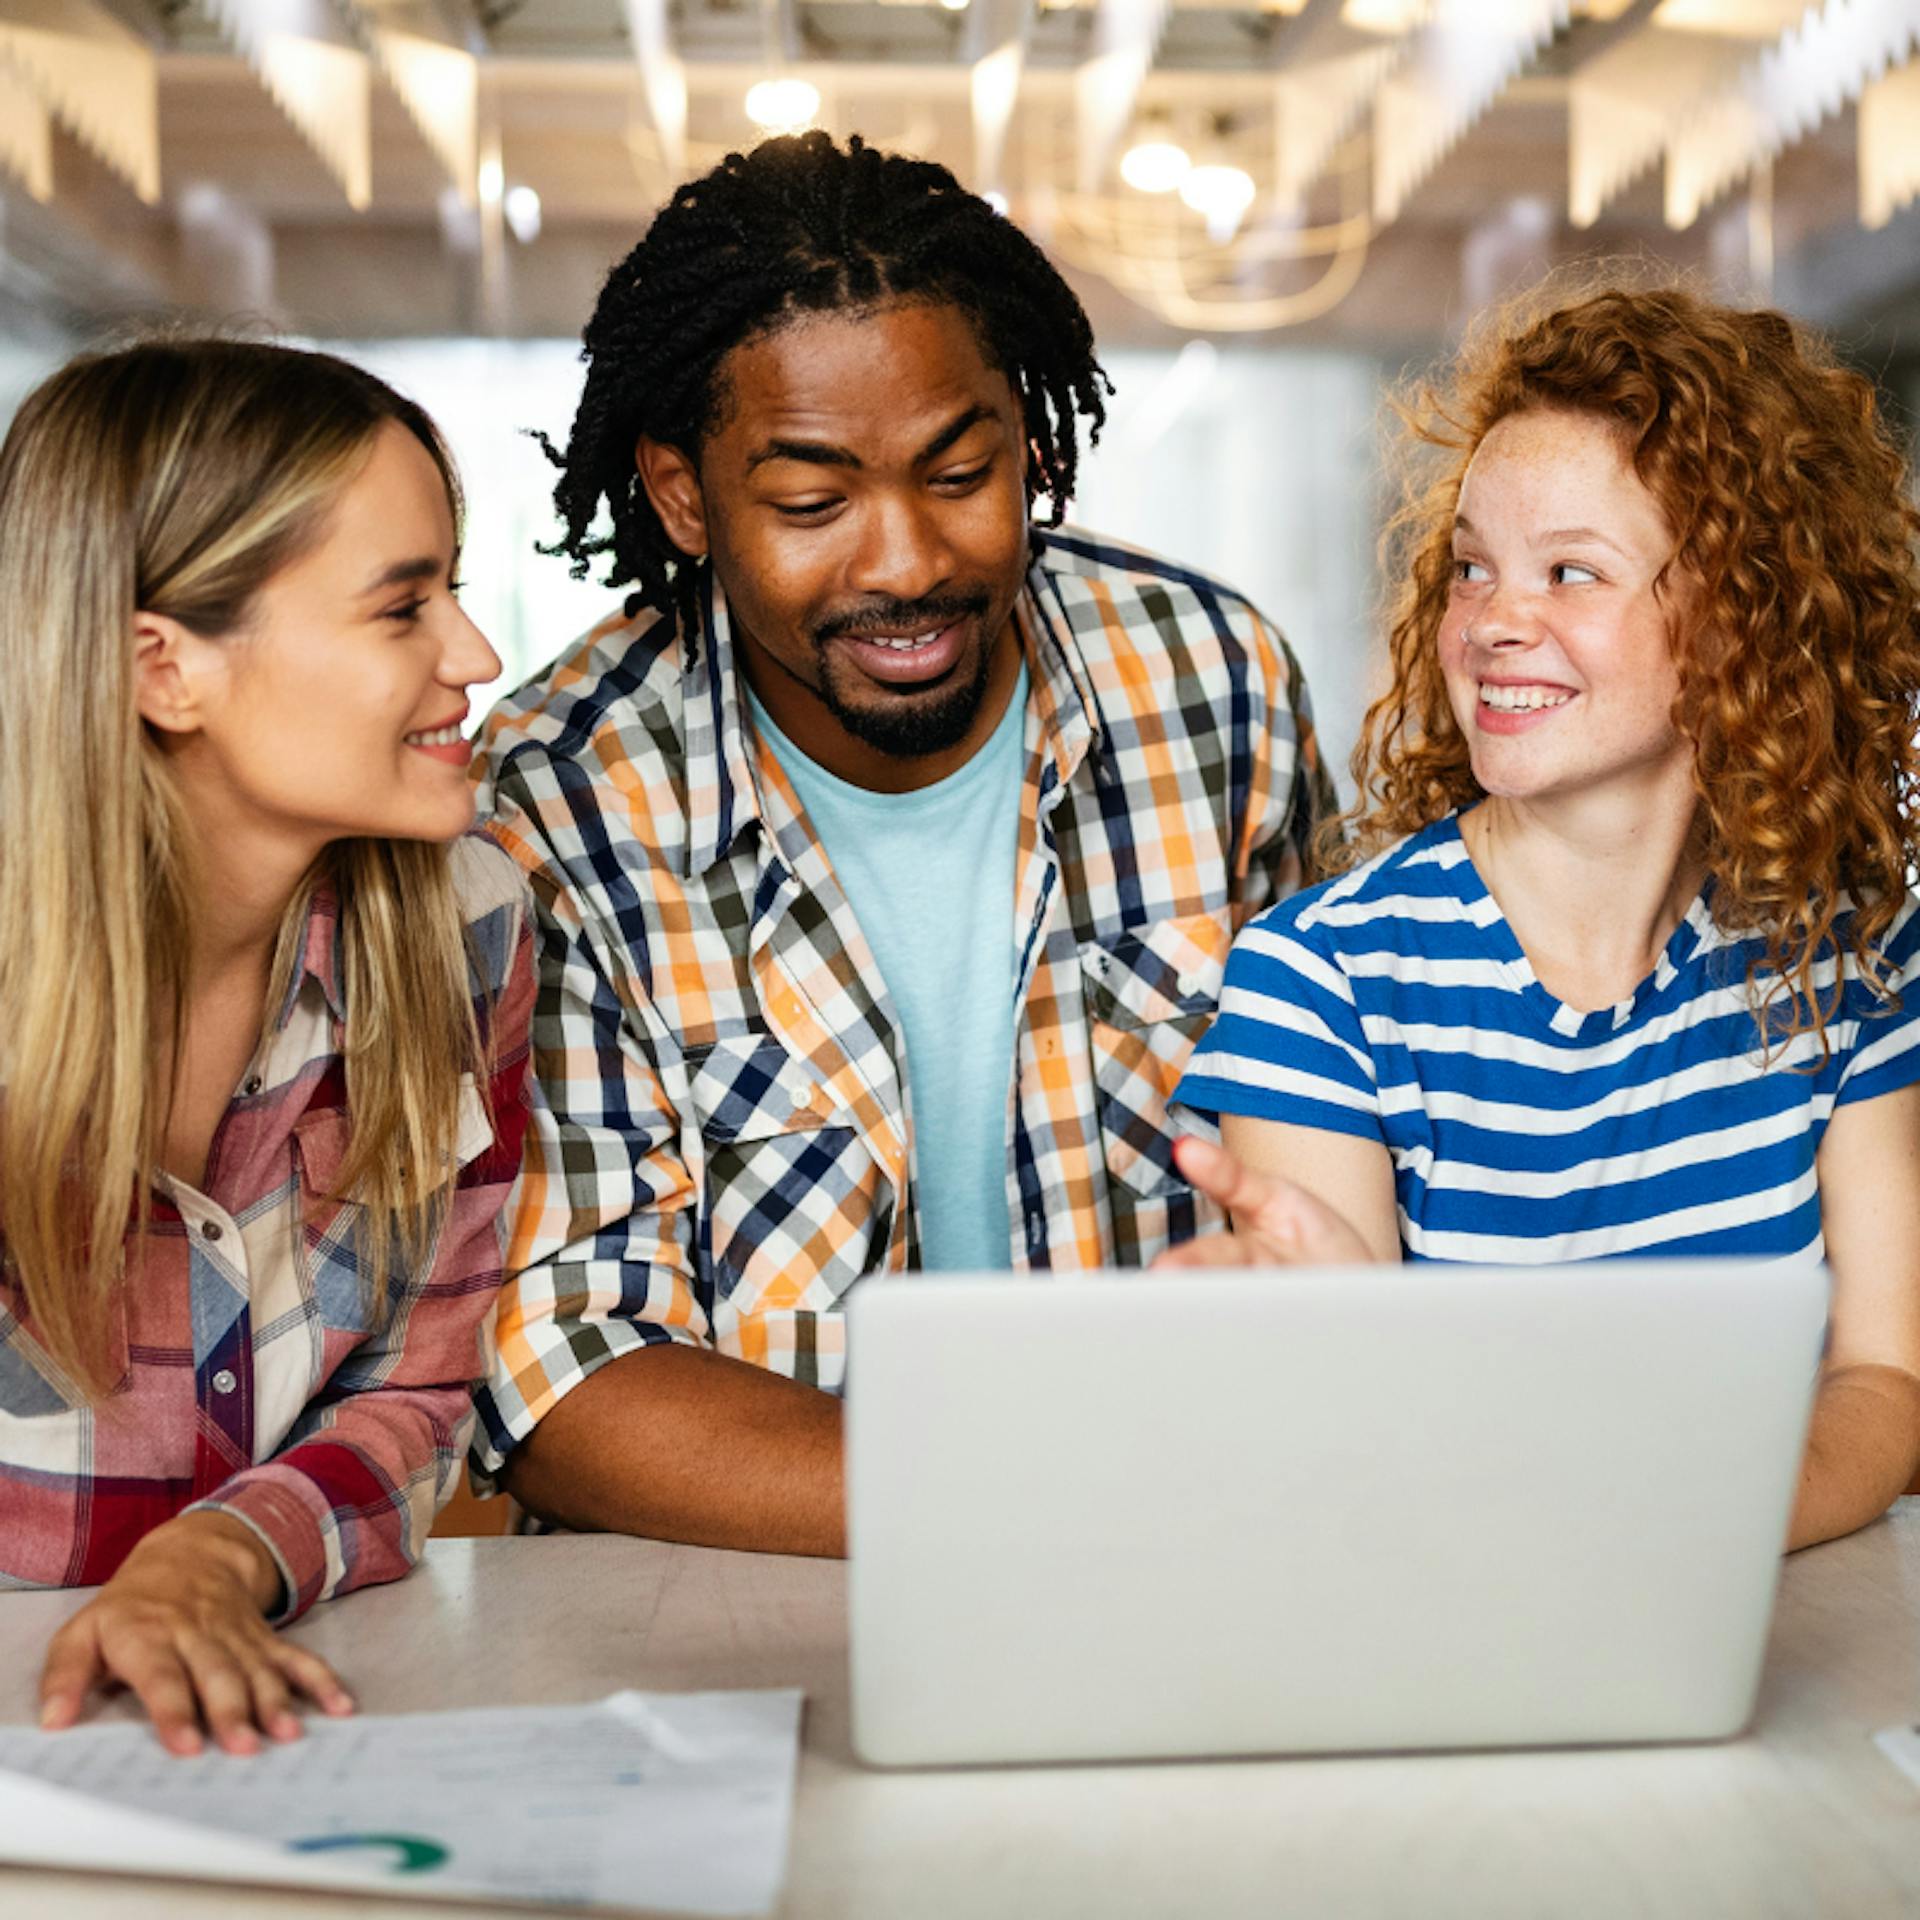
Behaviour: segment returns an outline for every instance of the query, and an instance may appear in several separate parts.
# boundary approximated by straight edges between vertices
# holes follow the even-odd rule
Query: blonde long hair
[[[138,1244],[175,1079],[197,899],[194,837],[162,752],[137,710],[132,636],[135,611],[168,615],[205,637],[239,632],[262,585],[311,544],[386,420],[408,428],[436,461],[459,524],[461,501],[451,459],[427,415],[366,372],[332,356],[236,339],[160,339],[72,361],[27,398],[0,449],[0,933],[0,1270],[49,1359],[94,1395],[110,1388],[106,1331],[126,1272],[129,1225]],[[330,846],[288,906],[279,932],[262,1026],[290,988],[313,892],[324,883],[335,892],[348,1023],[344,1064],[353,1138],[334,1190],[366,1205],[376,1311],[395,1257],[419,1258],[435,1236],[449,1185],[462,1072],[480,1065],[463,924],[444,845],[354,838]]]

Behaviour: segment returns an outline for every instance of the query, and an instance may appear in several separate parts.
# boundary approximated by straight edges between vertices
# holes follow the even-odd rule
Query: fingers
[[[182,1640],[182,1653],[209,1732],[222,1750],[239,1755],[253,1755],[260,1751],[260,1737],[253,1721],[253,1676],[265,1666],[256,1656],[249,1658],[231,1645],[196,1634]]]
[[[203,1730],[222,1751],[243,1756],[261,1751],[261,1731],[280,1742],[299,1738],[303,1728],[292,1697],[294,1688],[308,1694],[329,1714],[351,1713],[354,1704],[326,1660],[282,1641],[262,1622],[237,1629],[122,1621],[58,1640],[50,1653],[43,1689],[43,1726],[70,1725],[89,1686],[117,1677],[135,1694],[153,1721],[156,1734],[169,1752],[186,1757],[204,1750]]]
[[[1208,1233],[1162,1251],[1151,1263],[1155,1270],[1175,1268],[1190,1269],[1243,1268],[1271,1264],[1271,1255],[1264,1255],[1254,1242],[1229,1232]]]
[[[1221,1146],[1189,1136],[1175,1141],[1175,1163],[1193,1186],[1226,1210],[1233,1223],[1232,1234],[1207,1234],[1185,1245],[1199,1250],[1182,1264],[1201,1266],[1248,1266],[1295,1263],[1317,1257],[1317,1237],[1308,1229],[1319,1224],[1319,1214],[1338,1220],[1291,1181],[1252,1172]]]
[[[177,1756],[186,1757],[200,1753],[204,1747],[194,1684],[182,1659],[169,1643],[149,1640],[111,1661],[114,1667],[148,1712],[160,1743]]]
[[[97,1594],[53,1639],[41,1677],[42,1725],[71,1726],[91,1689],[106,1682],[122,1682],[139,1698],[167,1750],[184,1756],[205,1750],[202,1726],[223,1751],[242,1756],[260,1752],[262,1731],[277,1740],[295,1739],[302,1730],[293,1695],[304,1692],[330,1714],[351,1713],[355,1704],[330,1665],[318,1655],[283,1642],[261,1613],[264,1578],[253,1578],[249,1554],[237,1554],[212,1525],[219,1516],[189,1513],[156,1527],[134,1549]],[[240,1542],[252,1553],[251,1534]]]
[[[1175,1164],[1194,1187],[1228,1211],[1233,1223],[1232,1235],[1210,1234],[1185,1244],[1167,1264],[1180,1266],[1337,1265],[1368,1263],[1373,1257],[1361,1235],[1344,1215],[1293,1181],[1250,1171],[1221,1146],[1187,1136],[1174,1143]]]
[[[303,1730],[299,1716],[294,1710],[289,1688],[276,1659],[257,1665],[250,1674],[253,1719],[256,1725],[274,1740],[285,1742],[299,1738]]]
[[[290,1683],[331,1715],[352,1714],[356,1703],[329,1663],[319,1655],[286,1641],[275,1639],[274,1658],[280,1671]]]
[[[1273,1198],[1281,1185],[1251,1172],[1221,1146],[1192,1136],[1183,1136],[1174,1142],[1173,1154],[1179,1171],[1193,1187],[1234,1214],[1250,1213]]]
[[[88,1693],[105,1678],[105,1670],[92,1620],[85,1612],[64,1626],[53,1638],[43,1668],[40,1685],[40,1726],[48,1731],[71,1727],[78,1718]]]
[[[1284,1182],[1256,1221],[1257,1229],[1289,1263],[1324,1265],[1368,1264],[1375,1258],[1351,1221],[1313,1193],[1290,1182]]]
[[[289,1688],[304,1692],[331,1716],[352,1713],[355,1704],[328,1662],[318,1655],[284,1642],[262,1623],[234,1642],[201,1636],[185,1643],[186,1659],[210,1733],[226,1752],[249,1755],[260,1751],[260,1730],[280,1742],[300,1738],[303,1730]]]

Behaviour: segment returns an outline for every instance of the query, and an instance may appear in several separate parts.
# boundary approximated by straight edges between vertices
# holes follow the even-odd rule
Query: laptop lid
[[[1422,1265],[1367,1269],[1042,1278],[935,1276],[864,1283],[849,1303],[848,1478],[853,1711],[856,1748],[874,1764],[928,1764],[1693,1739],[1733,1734],[1750,1716],[1825,1327],[1825,1272],[1804,1266],[1672,1262],[1485,1269]]]

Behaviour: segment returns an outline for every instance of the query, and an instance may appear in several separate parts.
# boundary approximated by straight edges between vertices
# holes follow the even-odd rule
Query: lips
[[[1476,725],[1481,732],[1492,734],[1516,734],[1543,725],[1578,699],[1576,690],[1550,683],[1481,681],[1476,688]]]
[[[416,730],[405,735],[405,744],[410,748],[445,764],[465,767],[471,758],[471,744],[461,734],[460,728],[466,716],[464,710],[449,722],[434,728]]]
[[[909,687],[931,683],[951,671],[958,659],[965,640],[967,621],[963,618],[937,628],[918,632],[841,634],[829,641],[870,678],[893,686]]]

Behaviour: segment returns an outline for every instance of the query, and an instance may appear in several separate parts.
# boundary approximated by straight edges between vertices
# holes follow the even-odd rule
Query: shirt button
[[[213,1375],[211,1385],[216,1393],[223,1395],[232,1393],[238,1385],[237,1377],[231,1369],[222,1368]]]
[[[222,1236],[222,1228],[218,1222],[211,1220],[203,1221],[200,1229],[204,1238],[210,1241],[218,1241]]]

